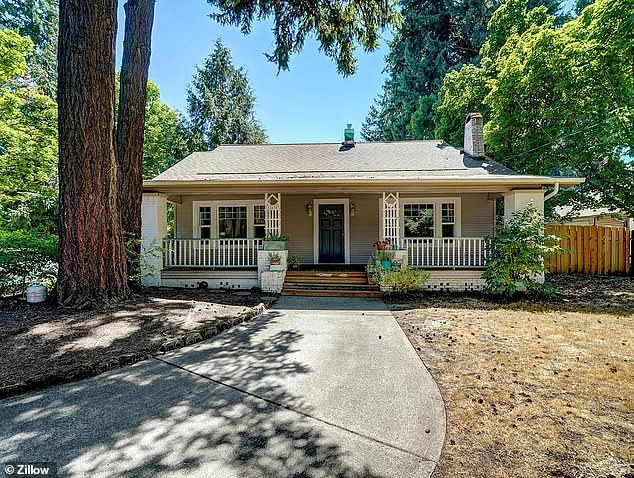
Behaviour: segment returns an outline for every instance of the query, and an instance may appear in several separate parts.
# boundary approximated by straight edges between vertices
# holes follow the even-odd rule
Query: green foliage
[[[288,242],[290,239],[290,235],[285,234],[281,235],[271,234],[267,234],[263,240],[265,241],[272,242]]]
[[[194,150],[211,150],[221,144],[253,144],[267,142],[265,131],[255,117],[256,98],[250,85],[245,70],[234,66],[229,49],[217,40],[212,53],[197,70],[187,91],[188,113],[190,118]]]
[[[32,42],[9,30],[0,30],[0,228],[5,230],[34,229],[52,232],[56,231],[57,185],[57,108],[55,102],[41,93],[35,85],[25,77],[29,67],[26,60],[32,49]]]
[[[54,281],[57,273],[57,237],[52,235],[37,235],[30,231],[15,231],[13,232],[0,232],[0,296],[24,292],[29,285],[39,282],[47,284]]]
[[[433,119],[433,108],[436,103],[437,99],[435,95],[427,95],[419,98],[419,100],[417,108],[412,115],[408,128],[409,134],[412,139],[419,140],[431,140],[435,138],[435,127]]]
[[[366,118],[361,136],[368,141],[384,140],[388,141],[408,139],[433,139],[438,136],[435,127],[433,107],[446,74],[461,65],[478,60],[479,50],[487,38],[487,23],[501,1],[449,0],[401,0],[403,24],[390,43],[390,51],[386,58],[386,71],[388,75],[381,94]],[[554,13],[559,10],[561,0],[530,0],[533,5],[545,5],[546,10]],[[460,111],[457,121],[461,122],[469,111]]]
[[[399,269],[395,268],[387,271],[379,271],[374,275],[374,279],[384,293],[389,294],[404,294],[413,291],[419,290],[429,279],[429,273],[423,270],[414,268],[404,267]]]
[[[281,254],[276,252],[269,252],[268,257],[269,262],[274,263],[279,263],[281,260]]]
[[[549,175],[556,171],[571,171],[588,179],[582,188],[568,188],[549,203],[550,207],[567,202],[577,208],[603,206],[630,213],[634,212],[634,195],[628,185],[634,183],[634,165],[624,160],[634,155],[634,72],[634,44],[631,40],[634,29],[634,17],[631,0],[598,0],[583,10],[580,16],[559,28],[555,27],[556,21],[544,8],[528,10],[525,0],[507,0],[494,16],[489,26],[491,34],[482,49],[481,66],[469,66],[447,76],[442,89],[436,119],[437,133],[453,140],[462,137],[464,111],[481,111],[485,119],[485,137],[488,155],[520,173]]]
[[[56,95],[57,73],[58,14],[58,0],[0,0],[0,27],[13,30],[32,41],[35,49],[29,54],[28,62],[31,75],[36,84],[42,89],[44,94],[54,99]]]
[[[191,153],[188,137],[187,125],[177,110],[171,108],[161,101],[159,88],[154,82],[148,81],[144,141],[143,175],[145,179],[150,179],[164,171]]]
[[[487,239],[487,268],[482,276],[486,282],[485,292],[490,294],[511,297],[522,288],[531,293],[539,293],[548,291],[536,279],[546,272],[543,257],[563,252],[559,245],[560,238],[556,236],[543,234],[545,223],[543,214],[530,205],[512,214],[512,218],[502,225],[497,227],[496,237]]]
[[[288,268],[292,270],[297,270],[301,267],[301,262],[299,256],[295,255],[291,255],[288,259]]]
[[[253,20],[262,21],[272,16],[275,48],[272,53],[266,55],[268,60],[276,64],[280,70],[288,70],[290,56],[301,51],[307,37],[315,38],[322,52],[335,61],[339,72],[344,75],[350,75],[356,71],[356,61],[354,54],[357,44],[361,44],[365,51],[371,51],[379,47],[379,33],[385,27],[398,25],[400,18],[395,8],[395,0],[366,0],[360,1],[338,0],[298,0],[290,2],[282,2],[271,0],[243,0],[239,2],[232,0],[206,0],[213,6],[219,9],[220,13],[214,13],[210,16],[224,25],[240,26],[242,33],[249,34]]]
[[[377,251],[376,256],[377,260],[382,262],[385,261],[393,261],[395,257],[395,255],[394,251],[390,250],[381,250]]]

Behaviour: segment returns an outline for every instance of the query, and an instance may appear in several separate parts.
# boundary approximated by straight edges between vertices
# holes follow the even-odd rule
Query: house
[[[617,227],[626,227],[631,230],[634,229],[634,218],[630,217],[627,213],[615,211],[608,208],[586,209],[572,212],[572,206],[560,206],[555,208],[555,213],[562,218],[558,223],[569,225],[587,225]]]
[[[427,287],[435,289],[480,289],[483,285],[481,274],[485,264],[485,237],[494,233],[497,200],[503,200],[506,217],[529,203],[543,210],[545,188],[558,188],[579,184],[583,179],[518,174],[484,156],[483,117],[475,112],[466,118],[464,151],[440,141],[355,142],[350,124],[341,143],[236,145],[223,145],[210,152],[194,153],[153,179],[144,182],[142,212],[142,231],[144,250],[149,251],[158,244],[163,252],[149,257],[144,284],[156,286],[245,288],[258,287],[279,293],[286,278],[286,261],[289,256],[297,256],[303,266],[320,271],[322,283],[328,271],[362,268],[374,252],[375,242],[383,239],[399,249],[408,265],[429,270],[431,275]],[[281,271],[270,270],[268,251],[263,250],[264,236],[288,234],[287,251],[282,251]],[[174,230],[172,238],[167,238],[167,202],[174,204]]]

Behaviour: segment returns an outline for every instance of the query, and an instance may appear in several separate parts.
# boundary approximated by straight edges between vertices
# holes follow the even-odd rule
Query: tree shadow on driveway
[[[222,373],[230,375],[247,389],[249,394],[158,360],[147,361],[90,379],[0,402],[0,462],[57,462],[61,476],[119,477],[184,476],[229,477],[369,477],[390,476],[378,471],[409,459],[413,468],[418,467],[416,458],[394,450],[387,452],[379,444],[308,417],[310,410],[301,397],[292,395],[279,382],[264,380],[268,376],[287,377],[309,373],[309,367],[293,359],[291,352],[303,335],[295,329],[278,332],[262,343],[251,339],[277,321],[277,311],[270,311],[259,319],[245,326],[234,329],[214,339],[213,346],[205,346],[205,355],[216,357]],[[247,366],[232,366],[231,356],[248,353],[267,360],[251,360]],[[260,396],[275,397],[264,401]]]

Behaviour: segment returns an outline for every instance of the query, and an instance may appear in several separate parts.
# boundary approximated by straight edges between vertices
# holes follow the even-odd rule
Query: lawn
[[[436,477],[599,477],[634,478],[634,280],[623,278],[554,276],[550,279],[560,292],[553,301],[521,300],[509,303],[497,302],[480,295],[420,295],[389,304],[401,326],[438,383],[447,407],[448,431]]]
[[[20,299],[0,299],[0,398],[53,384],[66,382],[90,376],[147,358],[151,354],[184,346],[207,338],[258,313],[262,308],[261,303],[268,305],[273,298],[256,291],[229,291],[156,288],[138,290],[132,299],[101,310],[79,311],[44,305],[29,305]]]

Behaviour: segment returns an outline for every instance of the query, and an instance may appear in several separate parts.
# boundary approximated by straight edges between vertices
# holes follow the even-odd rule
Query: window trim
[[[461,237],[462,216],[461,213],[461,197],[400,197],[400,234],[401,238],[410,238],[405,236],[405,229],[404,225],[405,213],[405,205],[418,204],[434,204],[434,238],[442,238],[442,203],[454,203],[454,237]]]
[[[255,237],[254,222],[254,206],[258,205],[265,206],[264,199],[259,199],[255,200],[225,200],[203,201],[192,201],[192,237],[196,239],[200,239],[199,207],[211,207],[212,220],[211,221],[211,239],[218,239],[219,232],[219,207],[233,207],[238,206],[247,207],[247,239],[252,239]]]

